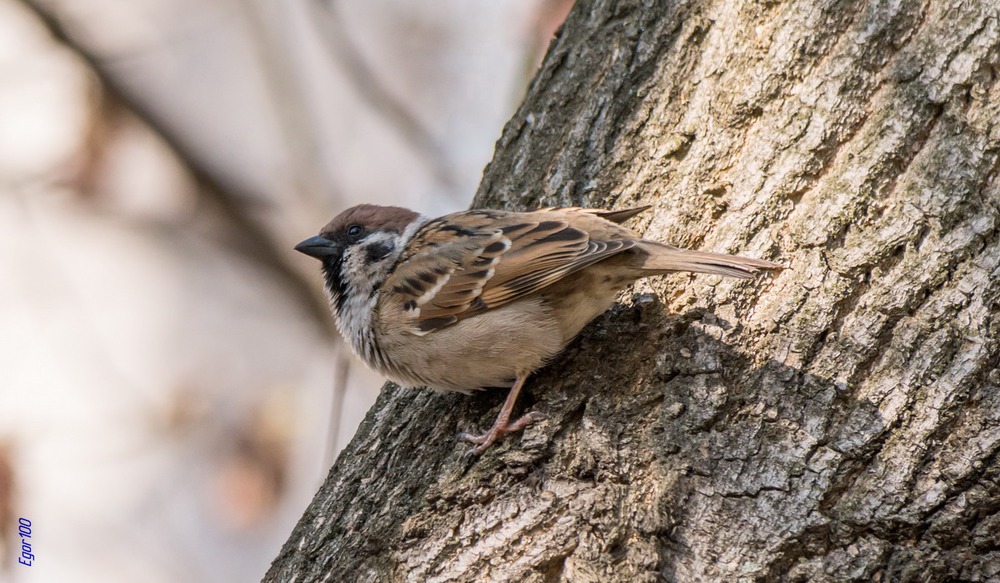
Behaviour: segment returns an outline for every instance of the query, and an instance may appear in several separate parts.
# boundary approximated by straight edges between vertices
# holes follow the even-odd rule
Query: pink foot
[[[545,415],[539,412],[529,412],[513,422],[508,422],[500,416],[490,429],[485,433],[480,435],[476,435],[468,433],[462,433],[457,436],[459,440],[471,443],[478,444],[476,447],[472,448],[465,453],[466,457],[477,456],[481,454],[499,439],[511,433],[516,432],[535,422],[545,418]]]

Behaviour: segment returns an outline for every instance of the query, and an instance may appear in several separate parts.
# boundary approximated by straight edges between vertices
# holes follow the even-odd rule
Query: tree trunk
[[[881,581],[996,580],[1000,577],[1000,220],[1000,5],[993,1],[796,0],[774,2],[579,0],[554,42],[518,113],[505,128],[474,205],[525,209],[556,205],[614,207],[654,204],[637,228],[651,238],[687,247],[776,259],[790,268],[749,282],[686,274],[643,281],[528,384],[520,408],[544,412],[549,419],[501,442],[478,459],[464,459],[455,432],[488,427],[505,395],[502,390],[470,397],[387,386],[267,574],[264,581],[701,581],[708,580]]]

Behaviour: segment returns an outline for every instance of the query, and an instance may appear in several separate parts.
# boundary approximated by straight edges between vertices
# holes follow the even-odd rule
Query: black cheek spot
[[[377,242],[370,245],[366,248],[366,257],[369,262],[377,262],[389,255],[395,248],[391,242],[386,242]]]

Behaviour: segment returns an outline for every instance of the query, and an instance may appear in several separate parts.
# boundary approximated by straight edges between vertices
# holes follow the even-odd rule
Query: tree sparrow
[[[610,307],[620,291],[639,278],[683,271],[747,278],[761,270],[781,267],[769,261],[683,249],[645,239],[619,224],[649,207],[612,211],[577,208],[553,208],[529,212],[470,210],[430,219],[404,208],[362,204],[340,213],[315,236],[298,244],[295,249],[321,261],[331,308],[339,330],[358,356],[377,371],[402,386],[427,386],[437,390],[469,392],[478,388],[513,385],[493,426],[482,435],[461,434],[459,438],[477,445],[469,453],[479,455],[501,436],[518,431],[542,415],[531,412],[512,422],[510,418],[517,397],[528,376],[560,352],[586,324]]]

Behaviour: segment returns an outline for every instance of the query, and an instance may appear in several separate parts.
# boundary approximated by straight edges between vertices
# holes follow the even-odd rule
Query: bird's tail
[[[722,254],[687,250],[665,244],[644,240],[637,247],[646,253],[641,270],[662,273],[677,272],[681,271],[714,274],[740,278],[750,278],[760,271],[782,269],[782,265],[765,260]]]

